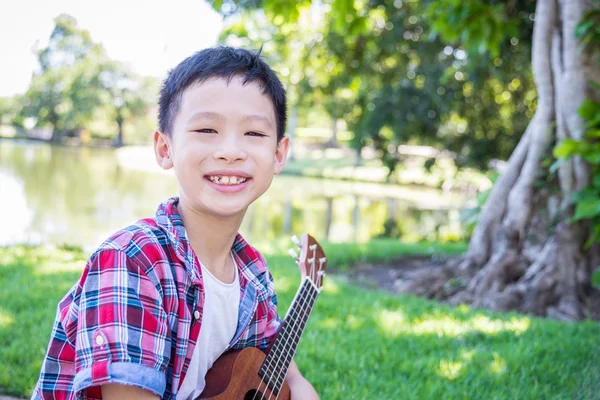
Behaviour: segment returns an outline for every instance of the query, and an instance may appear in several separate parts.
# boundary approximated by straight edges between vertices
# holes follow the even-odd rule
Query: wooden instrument
[[[301,251],[299,257],[293,249],[289,253],[296,259],[301,273],[301,284],[270,348],[267,354],[254,347],[224,353],[213,365],[205,377],[206,387],[197,400],[248,400],[269,399],[290,400],[290,391],[285,379],[290,364],[292,360],[309,317],[321,288],[327,261],[323,250],[316,240],[308,234],[303,234],[300,241],[295,237],[291,238]]]

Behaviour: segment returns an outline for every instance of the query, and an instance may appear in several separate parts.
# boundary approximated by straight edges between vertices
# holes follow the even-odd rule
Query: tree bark
[[[338,140],[337,136],[338,132],[338,119],[334,117],[332,119],[332,127],[331,132],[332,130],[332,136],[328,143],[327,142],[328,147],[338,147]]]
[[[538,93],[538,105],[535,115],[493,189],[482,211],[467,252],[464,257],[440,269],[439,280],[424,276],[409,287],[409,291],[420,291],[430,297],[446,299],[454,304],[463,303],[498,310],[511,310],[568,320],[588,318],[600,319],[600,292],[591,285],[592,269],[600,259],[600,246],[596,245],[586,250],[583,245],[590,233],[589,224],[582,222],[570,223],[574,209],[571,199],[574,192],[583,189],[590,181],[590,167],[578,156],[563,163],[553,181],[556,188],[536,184],[540,178],[548,176],[549,172],[540,162],[551,153],[553,146],[564,138],[582,139],[586,127],[576,111],[584,100],[598,95],[587,82],[600,74],[598,62],[582,51],[575,38],[575,29],[589,4],[584,0],[538,0],[536,7],[536,18],[533,36],[532,67]],[[460,290],[448,290],[448,282],[457,278],[466,283]],[[430,289],[416,288],[429,285]]]
[[[124,124],[123,118],[119,118],[119,116],[116,120],[118,127],[118,134],[116,143],[116,147],[122,147],[124,143],[123,136],[123,122]]]

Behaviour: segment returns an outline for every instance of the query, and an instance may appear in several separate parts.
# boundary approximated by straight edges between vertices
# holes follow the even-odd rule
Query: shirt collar
[[[194,281],[201,281],[199,272],[196,266],[196,256],[188,240],[185,227],[177,206],[179,202],[179,197],[171,197],[159,205],[155,217],[157,224],[166,234],[177,256],[185,265],[193,280]],[[232,248],[234,254],[240,271],[246,278],[255,277],[266,271],[266,263],[258,251],[248,244],[241,234],[237,233]]]

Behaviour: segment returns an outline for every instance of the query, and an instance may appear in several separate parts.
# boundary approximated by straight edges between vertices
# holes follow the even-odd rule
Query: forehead
[[[275,110],[272,102],[268,95],[264,93],[260,84],[255,81],[244,83],[242,76],[235,76],[230,80],[218,77],[190,85],[182,94],[178,117],[184,122],[195,114],[205,112],[221,114],[231,118],[242,117],[249,115],[264,115],[274,127],[275,125]]]

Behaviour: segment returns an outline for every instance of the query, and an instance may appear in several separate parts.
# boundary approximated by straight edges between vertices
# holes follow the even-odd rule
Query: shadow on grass
[[[323,399],[506,399],[600,399],[600,361],[597,340],[600,335],[600,325],[592,322],[569,324],[512,314],[496,314],[462,307],[452,308],[418,298],[365,290],[328,277],[298,349],[297,361],[304,374],[315,386]],[[48,341],[58,301],[79,278],[87,256],[77,250],[51,250],[18,247],[0,250],[0,392],[27,397],[35,384]],[[299,272],[286,256],[267,256],[275,278],[280,302],[279,313],[284,315],[299,285]]]

